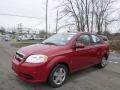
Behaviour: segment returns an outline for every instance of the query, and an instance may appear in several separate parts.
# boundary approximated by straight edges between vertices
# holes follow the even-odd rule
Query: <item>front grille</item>
[[[23,61],[24,55],[18,52],[17,51],[15,57],[17,61],[18,59],[19,63],[22,59]]]

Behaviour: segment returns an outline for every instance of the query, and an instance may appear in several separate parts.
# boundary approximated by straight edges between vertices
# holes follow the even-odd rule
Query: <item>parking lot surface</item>
[[[18,79],[14,74],[14,73],[11,68],[11,59],[14,54],[17,50],[17,48],[11,47],[9,42],[0,42],[0,90],[120,90],[120,54],[119,54],[112,52],[110,55],[107,67],[103,69],[99,69],[94,67],[77,72],[71,75],[68,78],[66,82],[62,87],[54,89],[50,87],[46,84],[32,84],[26,83]]]

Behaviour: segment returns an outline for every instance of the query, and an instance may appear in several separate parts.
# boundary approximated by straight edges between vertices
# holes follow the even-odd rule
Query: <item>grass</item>
[[[16,47],[19,48],[30,45],[34,44],[30,42],[14,42],[12,43],[11,44],[11,45]]]

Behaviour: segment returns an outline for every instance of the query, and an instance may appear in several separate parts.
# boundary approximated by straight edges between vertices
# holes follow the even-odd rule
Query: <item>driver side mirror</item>
[[[84,44],[80,43],[75,43],[74,48],[84,48],[85,47]]]

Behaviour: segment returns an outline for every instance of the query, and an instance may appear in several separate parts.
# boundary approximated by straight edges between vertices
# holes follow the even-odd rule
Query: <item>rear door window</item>
[[[102,43],[101,42],[100,38],[99,37],[95,35],[91,35],[92,39],[92,43],[93,45],[98,44]]]

